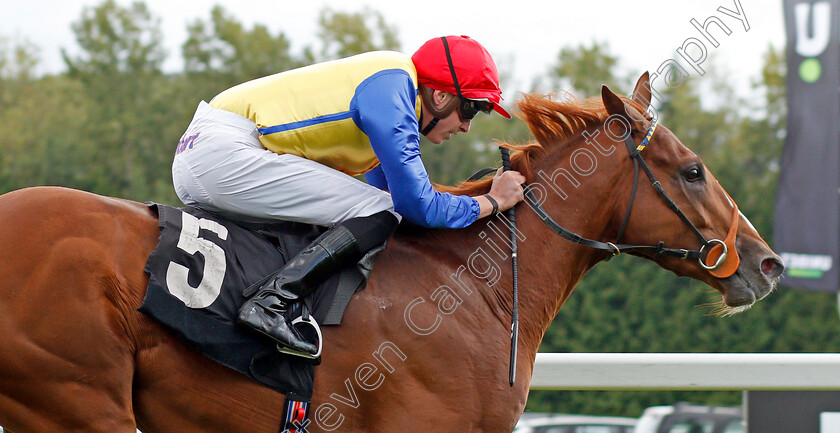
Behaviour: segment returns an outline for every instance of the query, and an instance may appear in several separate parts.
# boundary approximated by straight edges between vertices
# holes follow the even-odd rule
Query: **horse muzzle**
[[[729,307],[740,307],[752,305],[756,301],[764,298],[774,290],[784,271],[785,266],[780,257],[774,253],[764,243],[751,239],[738,243],[741,251],[741,261],[737,271],[731,276],[721,280],[724,303]]]

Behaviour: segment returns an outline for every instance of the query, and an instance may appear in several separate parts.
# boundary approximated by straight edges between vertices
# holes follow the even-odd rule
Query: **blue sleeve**
[[[367,183],[380,189],[385,191],[389,190],[388,184],[383,170],[381,164],[366,173],[365,172],[365,176]]]
[[[397,68],[378,72],[364,81],[357,89],[350,107],[354,113],[354,121],[369,138],[373,149],[379,160],[381,169],[395,205],[395,211],[413,223],[427,227],[462,228],[471,224],[479,217],[479,203],[471,197],[439,192],[433,189],[422,161],[419,146],[419,125],[415,108],[417,92],[408,73]]]

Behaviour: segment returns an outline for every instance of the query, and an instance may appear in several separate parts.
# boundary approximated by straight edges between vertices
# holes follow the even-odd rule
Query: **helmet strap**
[[[434,117],[429,123],[429,124],[420,131],[423,136],[425,136],[433,130],[439,121],[440,120],[438,117]]]
[[[441,37],[445,51],[449,68],[452,76],[454,86],[456,90],[459,100],[464,98],[462,94],[458,79],[457,78],[450,51],[448,43],[446,37]]]

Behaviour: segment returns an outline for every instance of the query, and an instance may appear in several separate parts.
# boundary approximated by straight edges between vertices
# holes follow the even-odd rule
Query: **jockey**
[[[469,131],[471,119],[480,111],[511,117],[500,105],[501,93],[496,65],[487,51],[477,41],[462,35],[428,40],[412,57],[394,52],[372,52],[280,73],[243,83],[220,93],[208,103],[201,102],[176,151],[172,169],[175,189],[182,203],[239,219],[295,221],[331,227],[266,281],[239,311],[238,321],[271,338],[292,351],[312,355],[318,349],[302,337],[285,317],[289,306],[312,292],[323,280],[342,267],[359,261],[368,251],[387,242],[402,217],[423,227],[464,228],[478,219],[513,207],[522,197],[523,175],[513,171],[496,173],[489,194],[472,198],[434,191],[419,154],[420,133],[437,145],[452,135]],[[365,173],[366,183],[351,177]]]

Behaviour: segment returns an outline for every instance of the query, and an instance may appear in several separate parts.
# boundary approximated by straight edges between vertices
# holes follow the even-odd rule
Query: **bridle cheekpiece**
[[[697,259],[702,267],[717,278],[726,278],[738,271],[739,257],[734,245],[740,217],[737,206],[733,200],[727,196],[733,207],[732,221],[725,240],[715,239],[707,240],[667,194],[646,163],[641,153],[650,142],[657,128],[658,120],[656,116],[652,116],[649,127],[642,141],[637,146],[630,131],[624,137],[626,146],[634,165],[634,180],[628,205],[617,237],[615,242],[602,242],[582,237],[562,227],[551,218],[535,197],[531,188],[525,185],[525,200],[547,226],[554,232],[568,240],[581,245],[610,252],[613,257],[623,252],[649,253],[655,261],[661,256],[668,256],[683,259]],[[649,179],[654,189],[670,208],[688,227],[702,244],[698,250],[666,248],[662,240],[655,246],[634,245],[621,243],[633,206],[638,185],[640,166]]]

